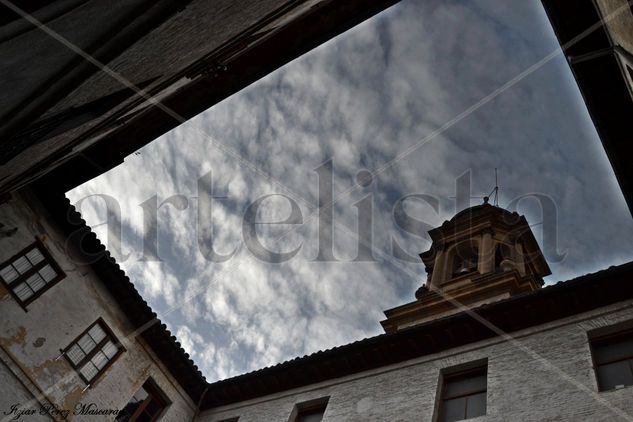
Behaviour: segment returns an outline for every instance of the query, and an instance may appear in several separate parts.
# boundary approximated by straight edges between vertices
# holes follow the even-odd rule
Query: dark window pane
[[[316,410],[306,411],[300,412],[295,422],[321,422],[325,411],[325,409],[314,409]]]
[[[466,418],[465,414],[466,404],[466,397],[456,399],[444,400],[443,403],[441,412],[442,412],[440,420],[443,422],[450,422],[455,421],[462,420]]]
[[[594,357],[597,364],[600,364],[633,357],[633,338],[628,338],[608,344],[598,344],[594,346]]]
[[[627,361],[619,361],[611,364],[601,365],[597,367],[597,373],[599,388],[602,391],[614,389],[617,385],[625,385],[623,386],[633,385],[633,374],[631,371],[631,362]]]
[[[122,412],[117,416],[116,421],[119,422],[125,422],[129,421],[131,417],[143,402],[147,396],[147,393],[142,387],[132,398],[129,402],[124,408]]]
[[[134,395],[128,404],[125,408],[126,414],[121,416],[121,418],[117,418],[117,422],[125,422],[129,421],[134,422],[149,422],[155,419],[155,417],[159,416],[166,406],[164,399],[160,398],[164,395],[151,380],[148,380]],[[141,407],[140,413],[133,419],[131,418],[139,408]]]
[[[115,420],[117,422],[126,422],[130,421],[132,416],[137,408],[139,404],[140,403],[136,403],[134,404],[128,403],[125,407],[117,416]]]
[[[444,391],[444,398],[451,398],[467,394],[469,394],[486,390],[486,374],[482,374],[469,377],[454,379],[447,378]]]
[[[136,419],[134,422],[150,422],[152,421],[152,417],[147,414],[148,413],[142,412]]]
[[[149,415],[157,415],[162,410],[162,406],[159,403],[152,399],[148,404],[145,410]]]
[[[456,246],[453,252],[453,274],[457,276],[477,270],[478,252],[477,245],[471,242],[462,242]]]
[[[486,392],[470,396],[467,396],[467,405],[466,418],[472,418],[486,414]]]

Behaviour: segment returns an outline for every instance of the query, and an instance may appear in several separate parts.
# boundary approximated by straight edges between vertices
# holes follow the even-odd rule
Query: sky
[[[426,231],[450,218],[466,204],[456,199],[457,186],[470,186],[471,205],[479,204],[495,185],[495,167],[499,175],[499,205],[525,214],[553,272],[544,280],[549,284],[633,260],[633,222],[569,69],[559,47],[539,1],[404,1],[274,72],[152,142],[116,168],[67,193],[140,291],[210,381],[223,379],[314,352],[380,334],[384,310],[414,300],[414,291],[426,281],[425,269],[417,255],[431,247]],[[108,229],[105,194],[120,206],[121,231]],[[319,218],[318,204],[330,203],[322,193],[331,177],[333,194],[332,219]],[[166,202],[156,210],[156,225],[150,225],[152,205]],[[409,224],[398,224],[393,214],[409,216]],[[245,222],[286,223],[249,225]],[[274,253],[291,253],[281,259]]]

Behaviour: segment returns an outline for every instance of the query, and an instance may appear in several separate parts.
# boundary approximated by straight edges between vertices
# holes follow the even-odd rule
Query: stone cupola
[[[490,204],[485,200],[484,204],[468,208],[458,213],[450,220],[429,232],[432,242],[431,249],[419,255],[426,266],[427,283],[416,291],[416,301],[385,311],[387,319],[381,322],[386,332],[392,332],[488,303],[508,298],[515,295],[536,290],[542,287],[544,278],[551,272],[525,217]]]

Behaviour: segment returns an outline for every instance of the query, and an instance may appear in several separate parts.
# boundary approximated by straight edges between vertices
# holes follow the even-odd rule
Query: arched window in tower
[[[498,273],[504,272],[510,269],[514,264],[511,247],[507,244],[499,243],[495,250],[495,272]]]
[[[473,272],[477,270],[478,260],[478,247],[476,243],[471,241],[466,241],[455,246],[453,257],[453,268],[452,275],[455,277]]]

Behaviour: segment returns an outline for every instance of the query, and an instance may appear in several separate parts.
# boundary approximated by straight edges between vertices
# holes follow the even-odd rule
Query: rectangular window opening
[[[326,397],[297,404],[293,413],[296,417],[289,419],[294,422],[321,422],[325,413],[329,399],[329,397]]]
[[[41,241],[38,239],[33,243],[0,265],[0,279],[16,301],[22,308],[26,310],[26,306],[35,300],[50,288],[65,277],[64,273],[54,260]]]
[[[610,334],[590,339],[590,343],[599,392],[600,391],[608,391],[633,386],[633,328],[628,330]]]
[[[441,398],[439,405],[439,415],[438,422],[450,422],[464,420],[486,415],[487,407],[487,364],[484,366],[470,367],[470,368],[457,371],[447,371],[442,374],[442,383],[440,392]]]
[[[171,404],[166,395],[150,377],[134,395],[127,404],[116,417],[116,422],[152,422],[157,421],[159,417],[163,414],[165,409]]]
[[[102,319],[99,319],[94,323],[67,347],[63,352],[66,358],[71,365],[78,373],[84,382],[90,385],[113,363],[124,350],[114,335]]]

